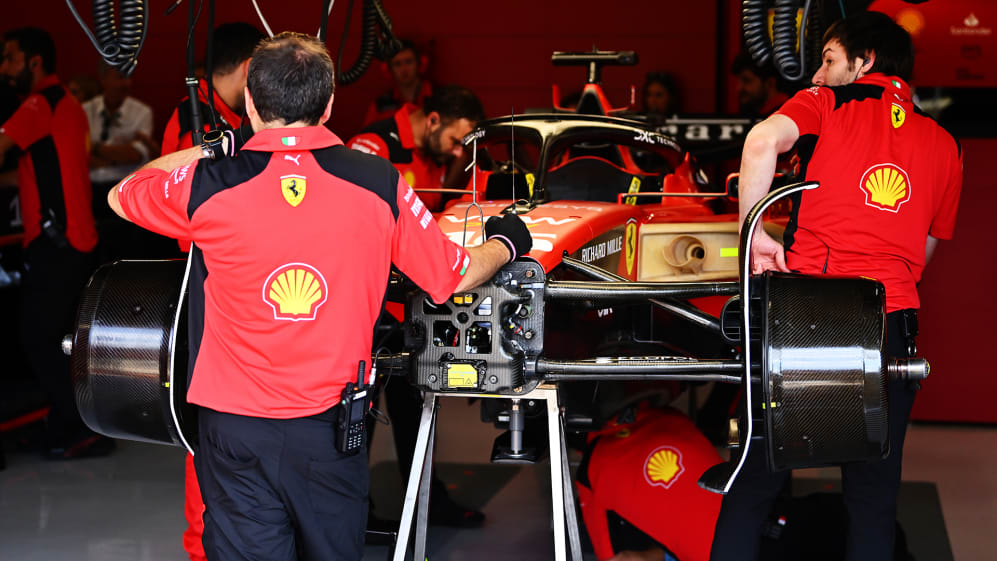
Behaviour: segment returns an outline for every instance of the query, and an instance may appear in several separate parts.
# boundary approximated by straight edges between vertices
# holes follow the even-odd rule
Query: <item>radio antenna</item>
[[[465,210],[464,225],[462,237],[462,247],[466,247],[468,222],[469,212],[472,207],[477,209],[479,215],[481,228],[480,237],[483,243],[485,238],[484,227],[484,220],[483,211],[477,201],[477,195],[476,180],[477,176],[476,171],[477,141],[479,135],[475,134],[472,140],[472,159],[468,166],[464,168],[465,173],[470,169],[472,176],[472,203]]]

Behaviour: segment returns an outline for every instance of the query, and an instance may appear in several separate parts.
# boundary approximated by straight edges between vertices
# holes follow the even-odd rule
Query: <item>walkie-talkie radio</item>
[[[369,386],[365,384],[364,378],[365,372],[365,362],[360,360],[356,384],[348,382],[342,391],[341,398],[336,440],[336,449],[345,454],[355,454],[365,446],[366,434],[364,418],[370,406],[370,397]]]

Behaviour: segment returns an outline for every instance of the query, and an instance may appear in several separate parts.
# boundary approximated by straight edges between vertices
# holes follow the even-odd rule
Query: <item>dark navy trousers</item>
[[[193,459],[205,504],[203,546],[210,561],[358,561],[362,557],[368,505],[369,479],[366,450],[347,456],[338,452],[334,444],[336,407],[316,416],[293,419],[267,419],[228,414],[201,407],[199,416],[200,448]]]
[[[916,394],[905,382],[890,382],[888,387],[890,455],[881,461],[841,464],[844,500],[848,517],[848,532],[846,538],[846,561],[888,561],[893,559],[898,490],[900,486],[903,445],[907,424]],[[790,471],[772,473],[767,470],[763,446],[753,446],[737,479],[729,492],[723,499],[711,550],[710,561],[751,561],[757,559],[762,529],[774,503],[790,476]],[[887,355],[896,358],[907,358],[907,343],[900,311],[887,315]]]

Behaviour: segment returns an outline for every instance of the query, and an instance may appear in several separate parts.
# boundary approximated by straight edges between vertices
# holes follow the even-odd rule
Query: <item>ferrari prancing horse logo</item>
[[[287,175],[281,177],[281,191],[286,202],[293,207],[297,207],[302,201],[306,193],[306,178],[299,175]]]
[[[635,263],[636,251],[637,225],[635,219],[631,219],[626,223],[624,241],[625,249],[625,260],[628,275],[632,275]]]
[[[892,126],[895,128],[900,128],[904,124],[906,115],[905,111],[899,104],[893,103],[890,110],[890,115]]]

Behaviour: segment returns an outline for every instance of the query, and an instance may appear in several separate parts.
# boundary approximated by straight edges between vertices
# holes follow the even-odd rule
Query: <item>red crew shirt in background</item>
[[[165,129],[163,137],[161,155],[172,153],[193,146],[192,138],[189,130],[190,124],[185,127],[180,123],[180,106],[173,111]],[[234,129],[240,127],[242,123],[242,117],[229,108],[223,100],[216,93],[214,97],[214,107],[221,122],[219,124],[221,129]],[[198,97],[201,103],[208,107],[207,85],[204,79],[199,81],[198,92]],[[204,131],[211,130],[211,117],[202,105],[202,119],[204,123]],[[185,97],[180,105],[189,104],[189,98]]]
[[[336,136],[323,127],[272,129],[257,132],[235,158],[199,162],[168,172],[145,169],[120,185],[119,196],[125,214],[138,224],[168,236],[191,239],[202,252],[207,274],[204,284],[204,328],[187,400],[218,411],[267,418],[297,418],[325,411],[338,402],[344,383],[355,378],[359,360],[370,361],[372,328],[379,313],[392,263],[439,302],[447,299],[457,285],[470,259],[465,250],[446,239],[421,201],[388,163],[347,149]]]
[[[417,189],[438,189],[443,187],[447,167],[438,165],[430,158],[425,156],[416,146],[411,126],[410,114],[420,109],[413,104],[407,103],[395,113],[393,118],[380,121],[366,128],[348,142],[350,148],[387,159],[397,168],[407,183]],[[433,211],[441,210],[442,195],[438,193],[422,193],[421,197],[429,209]]]
[[[597,439],[587,463],[587,467],[576,483],[581,511],[598,559],[605,560],[620,552],[614,551],[607,513],[612,511],[665,547],[683,561],[708,561],[722,496],[698,487],[699,476],[722,459],[687,416],[673,409],[658,410],[643,406],[637,411],[634,422],[626,424],[611,422],[603,429],[589,435],[589,441]]]
[[[962,179],[961,151],[953,137],[912,104],[909,86],[899,78],[876,73],[862,77],[850,85],[835,87],[814,87],[799,92],[777,111],[796,122],[802,142],[816,136],[812,159],[801,149],[801,162],[806,165],[806,179],[820,181],[820,188],[803,192],[786,231],[787,266],[802,273],[873,277],[885,285],[887,312],[920,307],[916,286],[925,265],[925,241],[928,235],[941,239],[952,238]]]
[[[89,124],[85,113],[77,99],[66,91],[53,110],[48,101],[38,92],[53,86],[62,87],[56,74],[42,79],[29,97],[25,99],[9,120],[0,127],[0,131],[10,137],[19,148],[25,150],[40,139],[51,136],[56,150],[66,215],[65,236],[72,247],[81,252],[90,252],[97,244],[97,234],[92,211],[92,194],[89,176]],[[30,153],[25,152],[18,161],[18,181],[22,220],[24,227],[24,247],[41,234],[41,206],[35,169]]]

